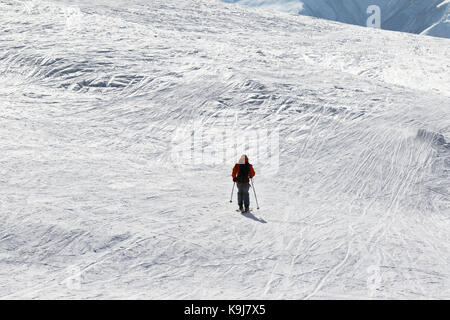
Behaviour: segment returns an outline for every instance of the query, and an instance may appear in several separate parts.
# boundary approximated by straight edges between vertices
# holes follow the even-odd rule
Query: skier
[[[237,184],[238,192],[237,194],[238,198],[239,211],[243,212],[248,212],[250,203],[249,194],[249,178],[253,178],[255,176],[255,172],[252,165],[250,164],[246,155],[242,155],[238,162],[235,165],[232,172],[233,181]]]

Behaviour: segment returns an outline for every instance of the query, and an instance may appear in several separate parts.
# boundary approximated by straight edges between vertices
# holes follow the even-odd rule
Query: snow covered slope
[[[271,8],[287,12],[294,13],[363,26],[367,26],[367,18],[373,14],[372,9],[368,14],[367,9],[371,6],[375,5],[380,8],[381,28],[388,30],[399,31],[420,34],[425,34],[438,37],[450,38],[450,2],[447,0],[428,0],[424,1],[398,0],[393,1],[389,0],[224,0],[222,1],[233,3],[239,3],[252,6]]]
[[[24,2],[0,0],[0,142],[0,298],[13,298],[450,298],[450,81],[450,40],[360,27],[209,0],[95,1]],[[232,166],[242,152],[247,153],[256,170],[255,186],[261,209],[246,217],[235,212],[236,203],[229,204]],[[252,136],[247,149],[233,146],[234,138],[267,130],[279,137],[270,151],[254,150],[257,142],[262,149],[270,139]],[[180,146],[201,131],[203,135],[201,157],[177,157]],[[209,159],[205,156],[222,145],[233,151]],[[231,133],[223,142],[218,138],[225,132]],[[269,161],[259,160],[270,153]]]

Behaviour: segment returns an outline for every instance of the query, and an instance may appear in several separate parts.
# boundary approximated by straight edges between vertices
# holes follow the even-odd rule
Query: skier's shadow
[[[245,216],[245,217],[261,223],[267,223],[264,219],[260,218],[257,217],[250,212],[246,212],[241,214],[244,216]]]

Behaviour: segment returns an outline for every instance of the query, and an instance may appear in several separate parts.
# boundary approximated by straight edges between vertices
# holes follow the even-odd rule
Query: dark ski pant
[[[250,185],[248,184],[237,184],[238,192],[237,194],[238,198],[238,205],[240,206],[244,205],[247,209],[248,208],[250,204],[249,193],[249,189]]]

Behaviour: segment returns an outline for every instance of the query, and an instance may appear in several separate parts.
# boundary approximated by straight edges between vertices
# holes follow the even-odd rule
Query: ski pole
[[[232,190],[230,199],[230,203],[232,203],[232,198],[235,185],[235,181],[232,188]]]
[[[254,185],[253,179],[251,177],[252,184],[252,188],[254,192],[255,200],[256,200],[257,208],[259,211],[259,206],[255,190]]]

